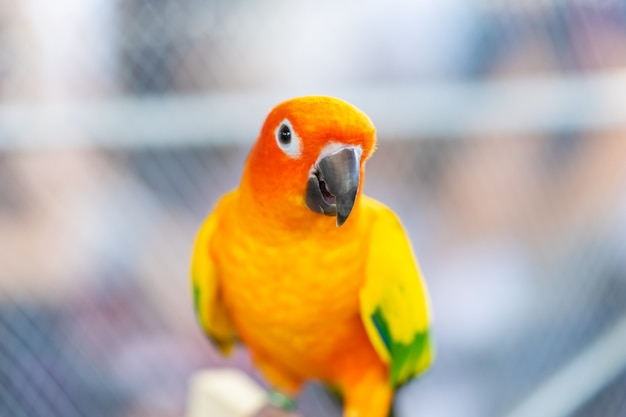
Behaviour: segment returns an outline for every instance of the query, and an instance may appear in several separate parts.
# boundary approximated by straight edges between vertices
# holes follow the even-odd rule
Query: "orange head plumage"
[[[376,140],[374,125],[364,113],[347,102],[335,98],[319,96],[308,96],[288,100],[275,107],[268,115],[258,138],[249,155],[244,172],[242,186],[249,190],[254,202],[269,209],[285,219],[301,219],[314,215],[336,216],[336,225],[341,226],[350,213],[361,190],[365,161],[374,152]]]

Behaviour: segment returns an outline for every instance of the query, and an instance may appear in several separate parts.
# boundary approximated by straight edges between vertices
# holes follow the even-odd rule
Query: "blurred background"
[[[191,309],[188,266],[195,231],[220,195],[238,184],[245,157],[268,111],[279,102],[296,95],[327,94],[344,98],[367,112],[378,128],[379,149],[368,164],[365,192],[385,202],[400,215],[410,235],[433,298],[438,358],[429,374],[403,388],[396,402],[400,416],[491,417],[582,417],[626,415],[626,3],[619,0],[453,1],[368,1],[116,0],[0,0],[0,416],[174,417],[184,415],[189,376],[200,368],[237,366],[259,379],[242,348],[231,359],[222,360],[200,332]],[[322,397],[308,390],[299,403],[305,417],[338,415]]]

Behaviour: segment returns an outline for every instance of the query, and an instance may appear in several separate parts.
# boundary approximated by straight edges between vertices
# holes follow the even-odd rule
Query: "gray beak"
[[[336,223],[338,227],[344,224],[351,212],[355,202],[360,180],[360,160],[361,152],[360,148],[346,146],[320,159],[314,168],[308,180],[306,194],[306,205],[312,211],[330,216],[336,216]]]

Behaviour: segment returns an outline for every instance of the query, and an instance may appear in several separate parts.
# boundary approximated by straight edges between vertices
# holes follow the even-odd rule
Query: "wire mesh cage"
[[[193,315],[188,273],[190,251],[197,228],[221,194],[237,186],[245,159],[268,110],[293,95],[326,94],[341,96],[366,111],[378,127],[379,148],[368,164],[364,192],[388,204],[402,218],[432,294],[438,355],[432,371],[401,390],[395,403],[399,416],[613,416],[625,414],[626,370],[626,110],[626,6],[617,1],[465,2],[445,1],[430,5],[408,2],[267,2],[175,0],[68,0],[47,2],[0,2],[0,247],[0,416],[183,416],[189,377],[196,370],[209,367],[238,367],[262,382],[243,346],[231,358],[222,358],[202,335]],[[317,390],[307,389],[298,404],[301,415],[340,415],[337,406]]]

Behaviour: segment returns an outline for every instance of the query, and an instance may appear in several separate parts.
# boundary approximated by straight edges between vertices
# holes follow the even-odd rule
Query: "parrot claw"
[[[269,403],[285,411],[291,411],[295,410],[296,406],[295,400],[279,391],[275,390],[271,390],[268,395]]]

